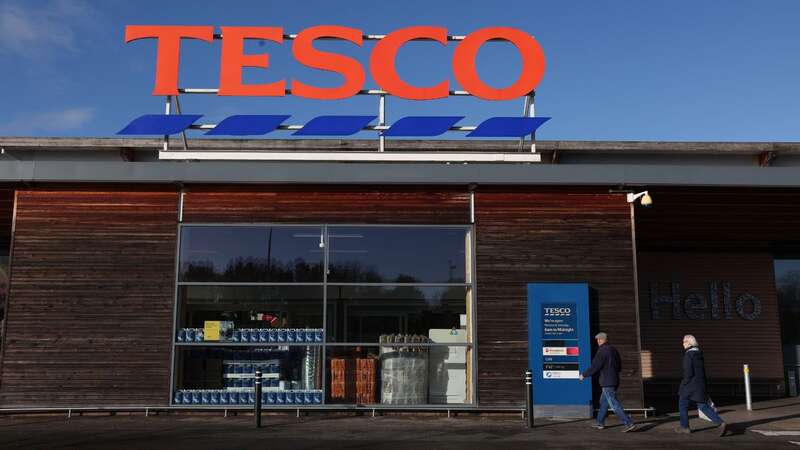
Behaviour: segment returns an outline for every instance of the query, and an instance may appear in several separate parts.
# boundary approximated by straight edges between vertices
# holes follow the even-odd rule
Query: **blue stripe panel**
[[[171,115],[149,114],[138,117],[116,134],[121,135],[169,135],[179,133],[185,130],[203,115]]]
[[[479,124],[476,129],[468,134],[467,137],[514,137],[518,138],[529,135],[551,118],[549,117],[494,117],[486,120]]]
[[[291,116],[287,115],[234,115],[226,118],[216,125],[217,126],[204,134],[209,135],[233,135],[237,136],[254,135],[263,135],[275,130],[286,120]]]
[[[384,136],[437,136],[443,134],[449,130],[455,123],[464,118],[464,116],[409,116],[400,119],[392,125],[388,130],[384,132]]]
[[[372,121],[378,117],[370,114],[370,116],[319,116],[314,118],[304,125],[303,128],[292,134],[296,135],[336,136],[343,136],[355,134],[360,131]]]

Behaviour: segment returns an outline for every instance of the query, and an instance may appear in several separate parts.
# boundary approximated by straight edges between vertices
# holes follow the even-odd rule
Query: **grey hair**
[[[606,341],[608,340],[608,337],[606,333],[604,332],[599,332],[595,337],[595,339],[600,339]]]
[[[699,345],[697,339],[692,335],[684,335],[683,340],[689,344],[691,346],[695,347],[699,347]]]

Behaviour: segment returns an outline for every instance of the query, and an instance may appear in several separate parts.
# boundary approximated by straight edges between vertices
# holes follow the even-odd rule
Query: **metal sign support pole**
[[[386,126],[386,94],[379,94],[379,113],[378,122],[379,126]],[[383,131],[379,131],[379,151],[383,152],[385,148],[385,136],[383,135]]]
[[[172,100],[170,95],[165,96],[165,114],[170,116],[171,112],[171,106]],[[163,142],[163,151],[166,151],[165,152],[169,150],[169,135],[164,135]]]
[[[182,133],[182,137],[184,150],[188,150],[188,143],[187,139],[186,132],[184,129],[181,133]],[[180,95],[176,95],[175,98],[176,108],[178,115],[182,114],[180,105],[179,96]]]

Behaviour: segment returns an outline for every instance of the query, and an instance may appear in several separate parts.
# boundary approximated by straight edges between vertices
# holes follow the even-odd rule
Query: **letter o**
[[[453,60],[453,73],[463,89],[478,97],[489,100],[509,100],[526,95],[534,90],[543,77],[546,65],[543,51],[537,41],[527,33],[513,28],[505,27],[491,27],[478,30],[468,35],[455,49]],[[475,60],[480,47],[486,42],[493,39],[499,39],[511,42],[518,50],[522,58],[522,68],[520,76],[511,86],[504,88],[494,88],[482,82],[477,74]]]
[[[759,299],[750,293],[745,293],[737,296],[736,301],[736,311],[742,319],[750,321],[757,319],[761,315],[762,306]],[[744,304],[748,300],[752,305],[752,311],[749,313],[745,313]]]

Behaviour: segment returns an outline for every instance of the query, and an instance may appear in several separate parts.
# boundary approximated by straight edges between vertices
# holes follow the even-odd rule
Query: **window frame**
[[[328,347],[380,347],[381,343],[328,342],[328,288],[332,286],[370,286],[381,287],[404,286],[429,287],[464,287],[466,294],[467,331],[470,338],[466,343],[419,343],[413,345],[428,347],[467,347],[469,354],[468,384],[467,388],[471,394],[469,403],[457,404],[392,405],[375,405],[370,408],[409,409],[431,408],[438,409],[474,408],[478,406],[477,389],[478,360],[477,323],[476,228],[474,224],[380,224],[358,223],[334,223],[216,222],[179,222],[177,228],[174,285],[169,386],[169,404],[173,406],[176,383],[177,354],[179,347],[268,347],[276,346],[262,343],[204,342],[177,342],[180,294],[181,287],[194,285],[199,286],[320,286],[323,292],[322,325],[324,335],[322,343],[281,343],[281,346],[313,346],[321,348],[322,360],[321,384],[323,391],[322,404],[318,406],[303,405],[306,409],[330,406],[340,407],[357,406],[352,404],[327,403],[327,393],[328,364],[326,358]],[[324,246],[323,251],[323,282],[197,282],[180,280],[182,240],[183,229],[191,227],[304,227],[321,229]],[[468,240],[469,253],[464,256],[464,283],[408,283],[394,282],[380,283],[328,282],[330,242],[330,230],[342,227],[389,228],[463,229]],[[273,405],[269,408],[298,409],[291,405],[277,406]],[[234,409],[235,405],[228,405],[227,409]]]

